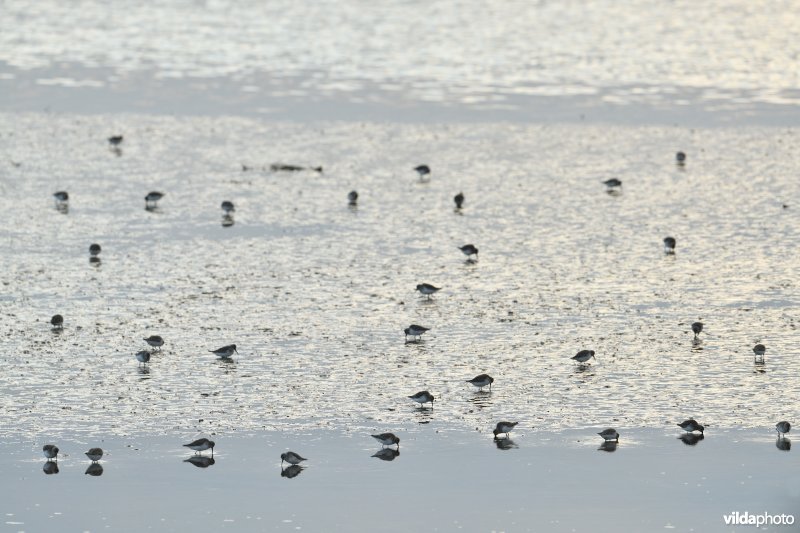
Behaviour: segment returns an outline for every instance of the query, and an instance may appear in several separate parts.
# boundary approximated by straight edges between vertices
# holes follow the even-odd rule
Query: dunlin
[[[594,358],[596,359],[595,355],[595,351],[591,350],[581,350],[574,356],[571,359],[576,361],[581,364],[585,364],[589,359]]]
[[[282,460],[281,464],[282,466],[284,461],[292,465],[296,465],[303,461],[307,459],[302,457],[298,454],[294,452],[290,451],[281,454],[281,460]]]
[[[222,347],[215,350],[210,350],[210,352],[223,359],[230,358],[234,353],[238,353],[235,343],[230,345],[227,345]]]
[[[691,328],[694,334],[694,336],[696,339],[701,332],[702,332],[703,328],[703,323],[701,322],[696,322],[692,323]]]
[[[694,419],[687,419],[677,425],[686,431],[691,433],[697,431],[704,434],[704,426],[700,424]]]
[[[55,445],[51,444],[47,444],[43,446],[43,456],[49,460],[53,459],[57,460],[57,456],[59,452],[59,448]]]
[[[84,453],[91,461],[96,462],[100,460],[103,456],[104,452],[101,448],[92,448],[88,451]]]
[[[597,434],[602,437],[606,441],[612,441],[619,442],[619,433],[613,428],[608,428]]]
[[[221,204],[221,208],[225,214],[229,214],[233,212],[235,212],[235,208],[234,204],[230,201],[225,200]]]
[[[63,329],[63,324],[64,320],[62,315],[58,314],[52,316],[50,322],[54,329]]]
[[[422,164],[415,167],[414,170],[418,173],[419,177],[420,180],[424,180],[426,176],[430,175],[431,171],[429,166],[425,164]]]
[[[60,203],[64,203],[68,202],[69,198],[69,196],[68,192],[64,191],[59,191],[53,194],[53,195],[56,201]]]
[[[200,438],[190,443],[182,445],[191,449],[198,453],[210,449],[213,457],[213,451],[215,446],[215,442],[210,440],[206,438]]]
[[[474,254],[477,259],[478,255],[478,249],[472,244],[468,244],[460,247],[459,248],[469,259]]]
[[[390,432],[385,433],[372,435],[372,437],[379,441],[383,446],[389,446],[396,445],[399,449],[399,445],[400,439],[396,435]]]
[[[461,209],[463,205],[465,198],[462,192],[460,192],[456,195],[455,195],[453,199],[455,203],[456,207],[456,209]]]
[[[156,335],[152,335],[147,338],[142,339],[149,345],[155,348],[160,348],[164,343],[163,337]]]
[[[316,167],[307,167],[290,164],[274,163],[270,165],[270,170],[274,172],[286,171],[293,172],[308,170],[315,171],[321,173],[323,172],[323,167],[320,166]]]
[[[682,151],[678,151],[676,154],[676,163],[679,165],[684,165],[686,161],[687,157],[685,153]]]
[[[413,395],[407,397],[422,405],[426,403],[431,403],[432,406],[434,401],[434,396],[426,390],[418,392]]]
[[[151,356],[151,352],[146,350],[138,351],[135,355],[136,359],[138,360],[140,364],[147,364],[150,360]]]
[[[426,295],[429,299],[431,295],[437,292],[442,288],[436,287],[430,284],[426,283],[420,283],[422,284],[417,284],[416,289],[418,291],[423,295]]]
[[[108,138],[108,142],[113,146],[117,146],[121,144],[122,143],[124,138],[123,135],[116,135]]]
[[[415,337],[418,340],[425,332],[429,331],[430,328],[423,327],[418,325],[413,324],[408,327],[404,329],[405,336],[407,342],[409,336]]]
[[[782,435],[784,435],[789,432],[790,432],[791,428],[791,424],[787,421],[781,421],[775,426],[778,433]]]
[[[607,186],[608,189],[612,189],[621,188],[622,184],[621,180],[620,180],[616,178],[612,178],[607,180],[603,181],[603,184]]]
[[[158,201],[163,198],[164,195],[165,194],[157,191],[150,191],[145,197],[146,207],[155,208]]]
[[[502,421],[497,423],[495,428],[493,432],[495,439],[500,434],[505,434],[507,438],[511,430],[512,430],[517,426],[519,422],[514,422]]]
[[[488,386],[491,391],[491,386],[494,380],[494,378],[487,374],[481,374],[476,376],[470,380],[465,380],[475,386],[482,390],[482,388]]]
[[[674,254],[675,252],[676,242],[675,238],[671,237],[667,237],[663,239],[664,248],[665,254]]]
[[[350,206],[355,206],[357,205],[358,197],[359,196],[357,191],[353,190],[348,193],[348,202]]]
[[[100,245],[95,243],[94,243],[90,245],[89,250],[90,256],[95,257],[99,255],[101,253],[102,249]]]

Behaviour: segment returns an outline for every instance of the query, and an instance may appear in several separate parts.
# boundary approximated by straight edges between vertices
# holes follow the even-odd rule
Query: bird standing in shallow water
[[[412,324],[407,328],[403,329],[406,337],[406,342],[408,342],[408,336],[412,336],[417,340],[426,332],[430,329],[419,325]]]
[[[470,383],[482,391],[483,387],[489,386],[490,391],[494,378],[487,374],[481,374],[476,376],[470,380],[466,380],[466,382]]]
[[[691,326],[691,328],[694,334],[694,336],[696,339],[701,332],[702,332],[703,328],[703,323],[701,322],[694,322]]]
[[[123,135],[116,135],[108,138],[108,142],[113,146],[117,146],[121,144],[122,143],[124,139]]]
[[[155,348],[159,349],[165,343],[162,337],[158,335],[152,335],[147,338],[142,339],[149,345]]]
[[[677,425],[686,431],[691,433],[697,431],[704,434],[704,426],[700,424],[694,419],[687,419]]]
[[[151,357],[151,353],[147,350],[143,350],[138,352],[135,355],[136,359],[138,360],[140,364],[145,364],[145,365],[149,362]]]
[[[442,289],[427,283],[423,283],[416,286],[416,290],[420,292],[421,294],[427,296],[429,300],[432,295]]]
[[[357,205],[358,197],[359,196],[357,191],[353,190],[348,193],[348,202],[349,206],[355,206]]]
[[[791,424],[787,421],[782,421],[777,424],[776,425],[776,429],[779,434],[783,436],[789,432],[790,432],[791,428]]]
[[[414,168],[414,170],[418,173],[420,181],[422,181],[426,179],[427,178],[425,177],[430,175],[431,171],[429,166],[424,164],[421,164]]]
[[[234,204],[230,201],[225,200],[221,204],[221,208],[225,214],[229,214],[233,212],[235,212],[235,208]]]
[[[468,244],[460,247],[459,248],[468,258],[468,259],[473,255],[475,255],[477,260],[478,254],[478,249],[472,244]]]
[[[95,243],[94,243],[90,245],[89,250],[90,256],[95,257],[99,255],[101,253],[102,249],[100,245]]]
[[[676,154],[676,162],[679,166],[683,166],[685,163],[687,158],[686,154],[682,151],[678,151]]]
[[[57,460],[57,456],[59,452],[59,448],[55,445],[51,444],[47,444],[43,446],[43,454],[47,460]]]
[[[104,453],[101,448],[92,448],[84,454],[92,461],[95,462],[99,461],[102,457]]]
[[[517,426],[519,422],[514,422],[502,421],[497,423],[496,427],[493,432],[495,439],[500,434],[504,434],[508,437],[509,433]]]
[[[52,316],[50,322],[53,327],[53,329],[63,329],[63,322],[64,320],[62,315],[58,314]]]
[[[596,361],[595,352],[592,350],[580,350],[576,355],[572,357],[572,359],[583,365],[590,359],[594,357]]]
[[[157,191],[150,191],[145,197],[146,204],[146,208],[153,209],[157,206],[158,201],[163,198],[164,195],[165,194]]]
[[[606,185],[609,190],[621,188],[622,186],[622,181],[616,178],[612,178],[607,180],[603,181],[603,184]]]
[[[227,345],[222,347],[215,350],[210,350],[210,352],[223,359],[230,358],[234,352],[238,354],[235,343],[230,345]]]
[[[464,202],[465,198],[462,192],[460,192],[456,195],[455,195],[453,199],[456,205],[456,209],[458,210],[462,209],[462,206]]]
[[[675,238],[671,237],[667,237],[663,239],[665,253],[671,255],[675,253],[676,242]]]
[[[281,464],[282,466],[284,461],[292,465],[296,465],[303,461],[308,460],[302,457],[298,454],[289,450],[288,452],[282,453],[281,456],[282,462]]]
[[[597,434],[602,437],[606,441],[612,441],[619,442],[619,433],[613,428],[608,428]]]
[[[59,191],[53,194],[53,195],[57,203],[64,203],[68,202],[69,198],[69,196],[68,192],[64,191]]]
[[[191,449],[198,453],[210,449],[213,457],[213,451],[215,446],[215,442],[210,440],[206,438],[200,438],[190,443],[182,445]]]
[[[374,438],[380,442],[384,446],[389,446],[396,445],[399,449],[399,445],[400,439],[396,435],[390,432],[370,435]]]
[[[426,390],[425,391],[421,391],[414,394],[408,397],[409,398],[422,405],[426,403],[431,403],[431,406],[433,406],[434,396]]]

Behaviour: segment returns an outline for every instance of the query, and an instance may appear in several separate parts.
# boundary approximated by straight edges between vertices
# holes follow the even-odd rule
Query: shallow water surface
[[[70,431],[99,436],[194,430],[219,431],[318,427],[352,429],[375,425],[438,422],[454,428],[485,428],[510,417],[549,431],[592,426],[666,427],[691,415],[711,427],[772,428],[779,419],[795,420],[800,362],[796,356],[798,159],[795,130],[576,126],[321,124],[316,127],[241,119],[0,114],[2,200],[7,223],[2,227],[2,352],[0,408],[7,420],[0,433],[41,438]],[[133,359],[151,333],[167,340],[144,369]],[[324,172],[272,172],[263,169],[276,161],[324,167]],[[484,371],[496,377],[492,391],[479,392],[464,381]],[[433,409],[420,409],[406,397],[426,388],[436,396]],[[432,328],[419,342],[405,344],[402,329],[413,323]],[[580,349],[595,349],[598,359],[583,369],[569,359]],[[208,351],[233,342],[239,347],[231,362],[218,360]],[[51,194],[62,189],[71,192],[68,213],[56,210]],[[166,193],[155,211],[146,211],[143,198],[150,189]],[[767,345],[766,366],[754,366],[751,348],[757,341]],[[421,281],[443,287],[430,301],[414,291]],[[223,227],[221,201],[235,202],[234,225]],[[468,263],[457,247],[472,242],[480,249],[478,261]],[[433,168],[429,182],[420,183],[412,167],[425,161]],[[623,192],[608,195],[602,179],[620,177]],[[669,234],[677,239],[677,254],[665,256],[661,240]],[[120,153],[108,150],[107,135],[125,134]],[[55,312],[65,316],[64,331],[52,332],[48,321]],[[102,244],[101,263],[90,264],[88,246]],[[700,319],[706,326],[696,343],[689,325]],[[465,209],[456,213],[451,197],[463,190]],[[685,168],[673,162],[677,148],[689,153]],[[358,208],[347,207],[347,192],[359,190]]]

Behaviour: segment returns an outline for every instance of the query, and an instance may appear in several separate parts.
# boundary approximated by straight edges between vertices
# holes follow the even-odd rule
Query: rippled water
[[[630,3],[604,0],[574,2],[516,1],[488,3],[471,0],[443,3],[397,0],[374,5],[355,0],[306,2],[280,1],[60,2],[10,0],[0,5],[0,95],[4,110],[50,108],[68,111],[158,110],[162,112],[254,112],[291,118],[335,115],[338,119],[361,115],[423,118],[438,106],[455,106],[457,114],[437,110],[438,116],[452,118],[477,110],[509,118],[574,120],[585,114],[619,121],[620,109],[646,109],[669,123],[692,120],[696,114],[719,122],[749,120],[771,107],[770,120],[796,125],[800,78],[796,67],[800,46],[795,36],[800,17],[792,1],[715,0],[706,2],[638,0]]]
[[[711,427],[772,427],[777,420],[794,418],[799,395],[796,321],[799,229],[797,131],[764,128],[691,130],[663,127],[333,123],[307,125],[236,118],[47,115],[0,114],[0,186],[5,223],[0,233],[2,256],[0,410],[9,421],[0,432],[37,435],[69,431],[101,435],[182,431],[222,431],[303,427],[371,428],[437,421],[450,427],[489,429],[498,419],[518,419],[540,430],[601,426],[664,427],[691,415]],[[161,334],[167,341],[144,371],[133,357],[149,334]],[[276,173],[261,169],[276,161],[324,167],[324,172]],[[485,371],[496,377],[492,392],[479,393],[463,381]],[[421,343],[406,344],[401,330],[413,322],[432,328]],[[438,398],[433,409],[420,410],[405,396],[427,388]],[[581,370],[568,359],[584,347],[597,351],[597,362]],[[233,362],[218,361],[207,351],[232,342],[239,347]],[[50,194],[63,188],[71,194],[68,214],[58,212]],[[143,197],[151,189],[166,193],[155,212],[145,211]],[[235,225],[223,228],[220,202],[236,203]],[[758,341],[767,345],[766,366],[755,368],[751,348]],[[413,288],[424,281],[444,288],[429,302]],[[470,242],[479,247],[481,259],[470,264],[456,247]],[[622,194],[608,195],[601,181],[613,176],[624,181]],[[432,167],[431,181],[421,184],[412,168],[423,161]],[[103,246],[100,266],[89,264],[88,246],[95,241]],[[677,255],[664,256],[661,240],[669,234],[678,240]],[[690,324],[699,319],[707,325],[699,345],[693,345]],[[108,149],[107,135],[125,134],[120,155]],[[65,331],[54,334],[48,321],[55,312],[65,316]],[[453,212],[452,196],[462,190],[467,198],[463,212]],[[358,208],[349,209],[346,197],[351,188],[360,191]],[[673,156],[678,149],[688,152],[688,165],[677,168]]]

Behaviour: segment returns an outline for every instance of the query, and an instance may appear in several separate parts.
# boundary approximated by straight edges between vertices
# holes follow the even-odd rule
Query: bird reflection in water
[[[215,458],[211,457],[199,455],[195,455],[185,460],[182,462],[187,462],[199,468],[206,468],[215,464]]]
[[[383,448],[371,456],[372,457],[378,458],[384,461],[392,461],[400,455],[399,449],[389,448]]]
[[[150,375],[150,368],[145,366],[139,366],[138,368],[137,366],[137,371],[140,376],[142,376],[142,379],[148,379],[150,378],[149,373]]]
[[[102,262],[100,258],[98,257],[94,257],[94,256],[89,258],[89,264],[95,267],[100,267]]]
[[[696,434],[698,433],[684,433],[677,438],[682,441],[686,445],[693,446],[700,442],[700,441],[704,440],[704,434],[702,433]]]
[[[618,442],[612,440],[609,440],[605,441],[600,445],[598,449],[599,451],[612,452],[616,451],[618,446]]]
[[[291,465],[284,469],[281,469],[281,477],[285,478],[290,479],[297,477],[304,469],[304,467],[297,465]]]
[[[99,463],[93,463],[88,466],[85,472],[86,475],[97,477],[102,475],[104,471],[103,466]]]
[[[229,214],[226,214],[222,216],[222,221],[221,223],[222,227],[229,227],[233,226],[235,222],[233,216]]]
[[[783,437],[779,437],[776,441],[776,446],[779,450],[784,451],[790,451],[791,447],[791,441],[789,438]]]
[[[48,475],[57,474],[59,473],[59,468],[57,462],[53,461],[46,461],[43,466],[43,470],[44,474]]]
[[[508,437],[502,438],[494,438],[494,442],[498,450],[508,450],[518,448],[518,446],[512,439]]]
[[[479,409],[483,409],[487,407],[491,407],[493,405],[492,398],[492,391],[475,391],[472,398],[469,398],[467,401],[471,403]]]
[[[696,337],[692,340],[692,346],[691,351],[697,353],[701,352],[703,349],[703,341]]]

